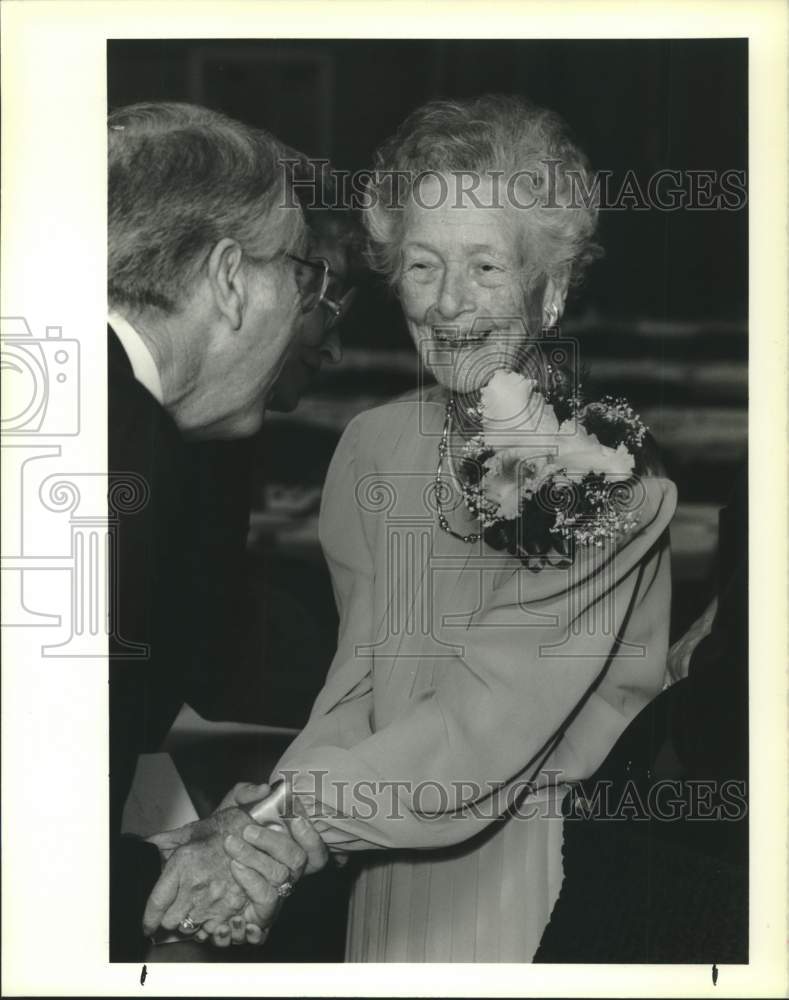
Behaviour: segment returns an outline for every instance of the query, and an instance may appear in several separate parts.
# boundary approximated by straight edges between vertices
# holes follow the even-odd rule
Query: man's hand
[[[144,932],[151,936],[160,926],[172,931],[188,916],[198,925],[208,920],[225,921],[244,910],[247,899],[241,887],[231,874],[230,861],[224,850],[224,840],[231,834],[240,834],[249,823],[249,815],[235,807],[231,807],[180,830],[150,838],[159,848],[166,861],[163,871],[148,901],[143,919]]]

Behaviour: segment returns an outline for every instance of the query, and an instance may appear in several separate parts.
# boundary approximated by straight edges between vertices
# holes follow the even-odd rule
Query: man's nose
[[[332,364],[339,364],[342,359],[342,347],[340,337],[339,330],[336,326],[326,334],[321,344],[320,351],[327,359]]]
[[[474,310],[474,303],[470,293],[463,268],[448,266],[444,273],[436,305],[437,310],[443,319],[451,320],[464,312]]]

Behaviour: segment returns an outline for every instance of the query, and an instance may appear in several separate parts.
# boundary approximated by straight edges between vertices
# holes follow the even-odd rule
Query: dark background
[[[108,103],[111,108],[146,99],[198,102],[265,129],[296,148],[351,171],[370,167],[373,150],[418,106],[432,97],[468,97],[487,92],[520,93],[566,117],[596,170],[609,170],[620,183],[631,169],[643,185],[658,170],[747,170],[747,42],[726,40],[509,41],[379,40],[111,41],[108,45]],[[672,529],[672,638],[681,635],[710,599],[719,506],[724,502],[747,442],[747,208],[740,211],[608,211],[601,215],[600,238],[606,253],[568,304],[561,335],[576,339],[581,362],[591,370],[592,390],[626,395],[650,426],[681,498]],[[378,280],[367,275],[342,333],[347,354],[340,368],[326,372],[293,415],[268,414],[263,431],[249,450],[255,473],[248,562],[258,618],[265,621],[266,646],[246,664],[224,664],[227,679],[242,696],[232,699],[223,717],[289,728],[303,724],[334,652],[337,618],[316,535],[321,484],[338,437],[351,416],[416,385],[416,360],[397,306]],[[168,745],[201,815],[213,808],[232,780],[264,780],[290,738],[284,731],[190,730],[181,719]],[[346,892],[342,875],[329,868],[295,893],[265,948],[184,956],[181,960],[339,961],[343,953]],[[172,951],[156,960],[179,960]]]
[[[564,115],[597,170],[611,170],[620,180],[631,169],[644,181],[660,168],[726,170],[747,168],[747,41],[735,40],[496,41],[303,40],[254,41],[118,41],[109,43],[109,103],[113,107],[141,100],[193,100],[265,129],[311,156],[328,158],[336,168],[354,171],[370,166],[373,149],[396,129],[408,112],[433,97],[465,98],[488,92],[519,93]],[[607,262],[590,273],[582,304],[606,317],[745,320],[747,312],[747,212],[604,212],[601,231]]]
[[[631,169],[644,185],[656,170],[747,170],[747,42],[724,40],[424,41],[377,40],[111,41],[108,46],[108,98],[110,108],[142,100],[196,101],[273,132],[284,141],[347,171],[369,167],[374,148],[417,106],[432,97],[467,97],[491,91],[520,93],[563,114],[597,170],[610,170],[620,182]],[[747,433],[747,207],[739,211],[603,211],[600,236],[606,252],[568,306],[561,333],[578,339],[581,358],[601,392],[625,393],[652,429],[681,496],[672,532],[674,589],[672,636],[680,634],[707,603],[717,532],[717,509],[726,498],[735,466],[744,456]],[[248,716],[270,724],[297,725],[303,722],[332,654],[336,619],[315,530],[320,487],[338,435],[352,415],[415,385],[415,358],[396,304],[377,280],[368,275],[344,329],[345,363],[326,374],[293,415],[270,414],[256,448],[256,487],[249,546],[272,642],[266,657],[267,695],[244,706]]]

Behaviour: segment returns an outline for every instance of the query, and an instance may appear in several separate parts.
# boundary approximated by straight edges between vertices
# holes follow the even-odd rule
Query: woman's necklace
[[[449,437],[455,405],[454,397],[451,397],[446,406],[446,412],[442,435],[438,448],[439,456],[436,470],[435,487],[436,508],[438,515],[438,521],[441,529],[453,537],[467,544],[475,544],[481,537],[481,533],[461,534],[453,530],[450,526],[443,507],[442,496],[444,483],[442,476],[444,460],[448,452],[449,443]]]

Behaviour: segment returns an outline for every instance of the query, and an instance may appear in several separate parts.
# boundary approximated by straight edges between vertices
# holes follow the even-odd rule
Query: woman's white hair
[[[523,218],[523,276],[527,285],[548,277],[570,285],[579,282],[587,265],[603,253],[594,240],[598,214],[592,200],[592,176],[586,156],[575,143],[560,115],[512,95],[488,95],[465,101],[433,100],[412,113],[377,152],[367,206],[363,213],[369,241],[370,264],[396,285],[399,279],[402,242],[408,218],[408,207],[415,185],[423,175],[499,175],[498,190],[504,203]]]

